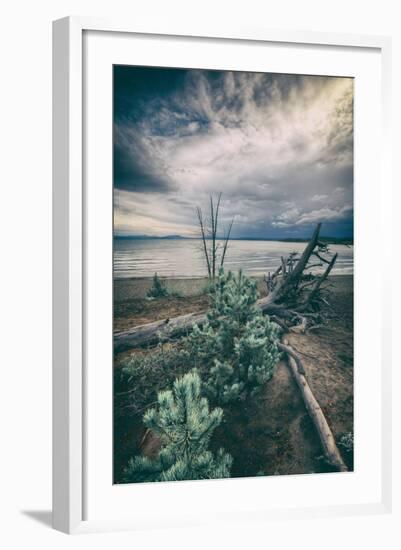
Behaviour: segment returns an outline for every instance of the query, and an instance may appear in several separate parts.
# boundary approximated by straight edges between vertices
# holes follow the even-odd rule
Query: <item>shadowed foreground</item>
[[[324,461],[319,440],[302,400],[300,393],[285,362],[280,361],[274,375],[258,396],[225,407],[223,423],[217,428],[212,443],[212,448],[224,447],[233,457],[232,477],[263,475],[294,474],[331,471],[331,467]],[[289,334],[288,339],[290,344],[302,359],[306,372],[306,377],[326,417],[336,439],[343,433],[353,429],[353,342],[352,333],[353,311],[353,281],[351,276],[332,276],[329,300],[333,315],[327,325],[308,334]],[[193,280],[167,281],[168,289],[180,293],[179,297],[168,297],[150,301],[144,299],[151,282],[144,279],[115,280],[115,312],[114,327],[118,330],[207,308],[208,300],[202,291],[206,283],[200,279]],[[114,434],[115,482],[121,482],[122,470],[131,456],[144,452],[150,455],[158,451],[153,440],[143,441],[145,431],[140,414],[131,412],[129,407],[115,413]],[[115,356],[115,373],[119,370],[122,358],[146,351],[132,350]],[[164,389],[163,380],[153,380],[149,372],[147,383],[155,388],[154,399],[158,389]],[[344,455],[348,468],[353,469],[352,457]],[[263,295],[263,283],[259,280],[258,285]]]

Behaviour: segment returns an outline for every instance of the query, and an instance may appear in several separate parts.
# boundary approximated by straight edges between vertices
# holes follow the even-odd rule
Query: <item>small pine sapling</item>
[[[125,471],[125,482],[167,481],[224,478],[229,477],[232,460],[231,456],[221,449],[214,455],[208,448],[211,437],[215,429],[222,421],[223,411],[219,408],[210,411],[207,399],[201,396],[201,379],[195,370],[174,381],[172,390],[163,391],[158,394],[158,407],[148,410],[144,416],[144,424],[155,435],[159,437],[162,445],[158,457],[154,459],[142,456],[131,458]]]
[[[153,277],[152,286],[148,291],[147,293],[147,297],[151,299],[164,297],[168,296],[168,291],[165,285],[158,276],[156,272]]]
[[[219,277],[213,290],[210,294],[212,303],[207,322],[201,327],[195,326],[187,341],[187,348],[196,365],[203,371],[208,370],[206,386],[208,394],[220,403],[227,403],[245,395],[249,391],[254,394],[272,376],[275,366],[279,359],[278,343],[279,329],[268,317],[263,315],[257,305],[258,293],[255,282],[243,275],[241,270],[236,278],[231,272],[227,274],[220,270]]]

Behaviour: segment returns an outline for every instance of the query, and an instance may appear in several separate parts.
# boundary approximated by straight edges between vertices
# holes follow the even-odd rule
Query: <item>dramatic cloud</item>
[[[205,205],[209,194],[223,191],[222,220],[225,225],[235,215],[233,236],[240,237],[306,236],[315,222],[323,221],[326,235],[352,236],[353,172],[353,80],[346,78],[231,72],[125,67],[115,67],[114,84],[114,155],[115,233],[159,235],[177,233],[190,236],[196,233],[194,210],[196,205]]]

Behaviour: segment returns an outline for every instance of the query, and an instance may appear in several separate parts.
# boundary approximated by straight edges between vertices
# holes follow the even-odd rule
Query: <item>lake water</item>
[[[114,278],[151,277],[156,271],[160,277],[172,277],[179,278],[207,276],[204,258],[202,254],[202,244],[200,240],[172,239],[123,239],[115,238],[114,243]],[[280,256],[286,256],[293,251],[302,252],[307,243],[293,243],[274,241],[256,241],[234,240],[229,243],[225,260],[225,269],[237,272],[241,267],[243,272],[249,275],[259,276],[275,270],[280,264]],[[344,245],[330,245],[330,251],[338,253],[338,258],[332,272],[334,274],[344,275],[353,273],[353,246],[348,247]]]

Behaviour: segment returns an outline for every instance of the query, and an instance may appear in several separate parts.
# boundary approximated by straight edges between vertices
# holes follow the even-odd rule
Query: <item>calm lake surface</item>
[[[114,238],[114,277],[118,279],[137,277],[152,277],[156,271],[161,277],[185,278],[190,277],[203,277],[207,275],[202,249],[202,244],[200,240],[172,239],[143,239]],[[306,243],[293,243],[274,241],[256,241],[234,240],[229,243],[226,255],[225,264],[225,270],[237,271],[242,268],[243,272],[249,275],[259,276],[275,270],[279,266],[281,256],[286,256],[293,251],[300,252],[305,248]],[[331,252],[338,252],[338,259],[331,273],[339,275],[353,274],[353,246],[348,247],[344,245],[330,245]]]

